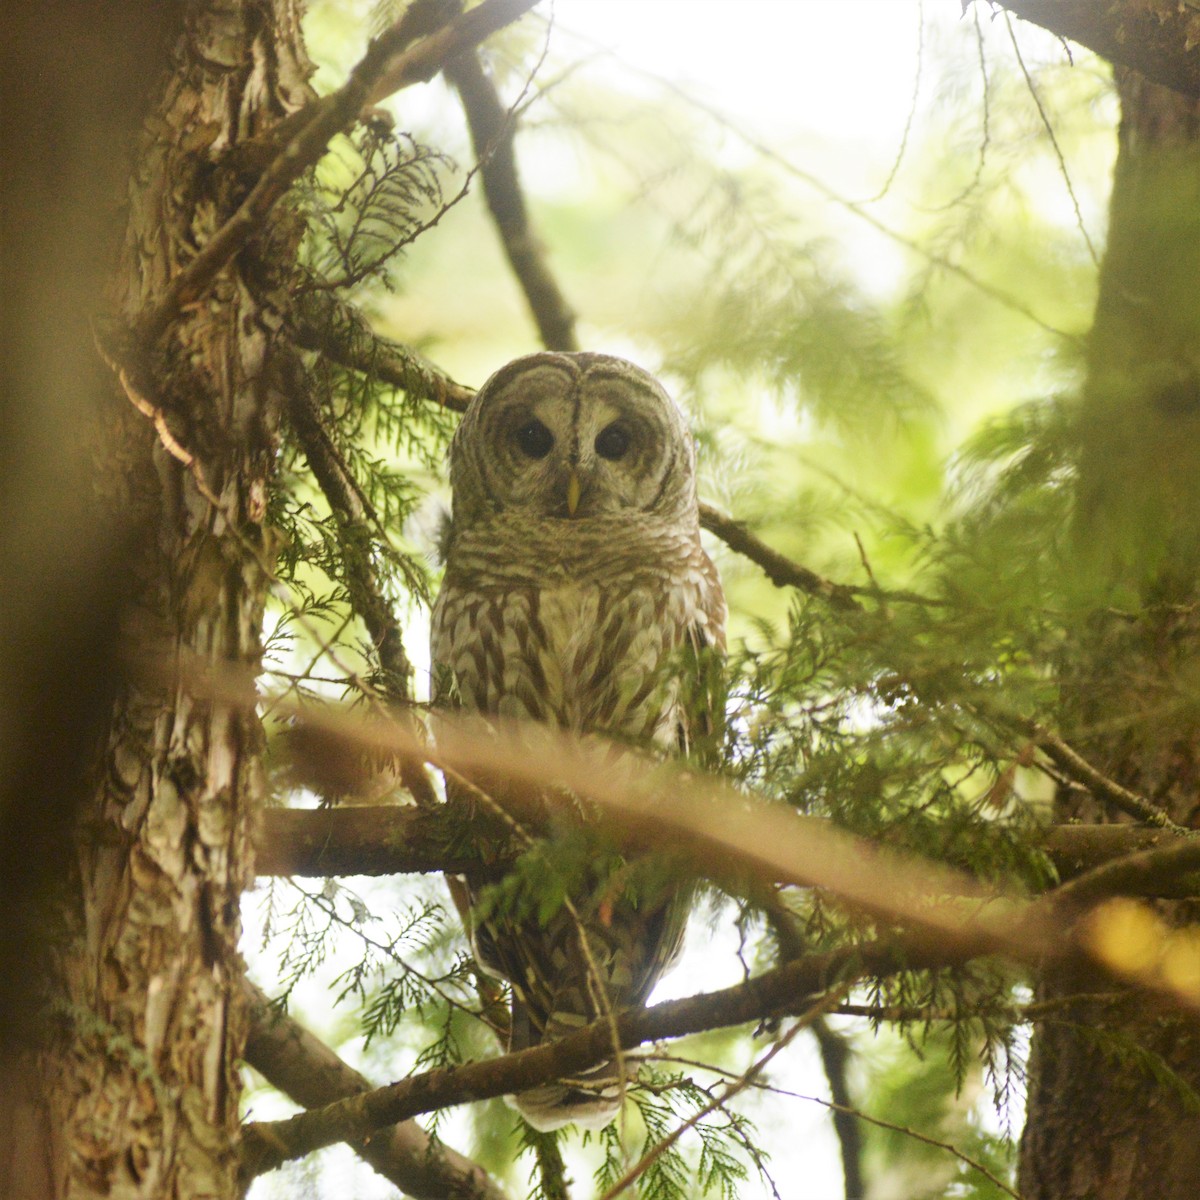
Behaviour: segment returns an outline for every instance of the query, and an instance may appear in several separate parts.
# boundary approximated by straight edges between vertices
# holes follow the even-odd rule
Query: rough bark
[[[130,335],[238,203],[241,183],[219,169],[228,150],[270,128],[309,98],[297,3],[192,4],[176,14],[171,73],[162,81],[140,140],[128,196],[127,230],[103,339],[111,362],[109,434],[102,448],[104,504],[140,515],[144,535],[131,580],[136,594],[124,622],[125,646],[138,665],[113,702],[92,786],[79,814],[72,876],[64,887],[62,925],[54,937],[49,1006],[52,1027],[42,1051],[40,1143],[20,1148],[47,1164],[45,1193],[63,1197],[223,1197],[237,1195],[238,1055],[247,1030],[238,951],[240,894],[252,876],[252,807],[260,797],[260,732],[252,708],[271,539],[265,523],[278,405],[269,384],[272,310],[283,299],[284,277],[244,279],[236,263],[152,341]],[[297,231],[284,219],[272,226],[274,261],[290,263]],[[229,699],[195,699],[189,685],[204,672],[224,678]]]
[[[1200,270],[1200,104],[1118,69],[1123,116],[1111,207],[1109,240],[1090,348],[1080,435],[1077,586],[1083,594],[1122,594],[1139,612],[1135,619],[1098,616],[1086,632],[1083,660],[1064,679],[1064,728],[1081,730],[1076,743],[1106,775],[1159,804],[1179,825],[1196,825],[1200,742],[1193,706],[1180,703],[1194,679],[1197,583],[1200,568],[1200,513],[1194,501],[1200,462],[1200,306],[1194,285]],[[1027,1126],[1022,1140],[1020,1191],[1029,1200],[1192,1200],[1200,1183],[1200,1140],[1196,1113],[1145,1064],[1158,1059],[1191,1089],[1200,1089],[1200,1022],[1132,1003],[1123,1022],[1094,1005],[1079,1009],[1077,1022],[1039,1025],[1031,1056]],[[1094,973],[1076,964],[1047,971],[1040,993],[1045,1000],[1096,989]],[[1062,819],[1106,820],[1103,800],[1081,800],[1077,791],[1059,801]],[[1159,902],[1159,915],[1174,925],[1196,920],[1195,902]]]

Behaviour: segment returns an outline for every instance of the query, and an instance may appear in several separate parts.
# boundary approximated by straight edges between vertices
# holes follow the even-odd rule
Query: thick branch
[[[1062,885],[1049,895],[1061,911],[1067,906],[1080,906],[1117,895],[1139,895],[1168,896],[1181,894],[1178,890],[1169,890],[1173,884],[1192,884],[1182,894],[1195,895],[1195,878],[1200,869],[1200,835],[1191,835],[1107,862]]]
[[[1114,63],[1133,68],[1152,81],[1192,97],[1200,98],[1200,14],[1195,5],[1167,0],[1002,0],[1003,8],[1059,36],[1077,42]]]
[[[244,1131],[244,1175],[252,1177],[334,1142],[361,1137],[372,1130],[431,1110],[525,1090],[553,1078],[560,1078],[593,1065],[612,1049],[613,1025],[606,1018],[556,1042],[490,1060],[423,1073],[379,1090],[282,1121],[249,1124]],[[900,967],[894,946],[881,944],[815,957],[783,966],[732,988],[625,1012],[616,1019],[620,1045],[628,1049],[649,1041],[748,1022],[766,1016],[801,1012],[811,1006],[811,997],[840,976],[851,962],[869,965],[885,975]]]
[[[325,1105],[372,1090],[369,1081],[290,1017],[271,1007],[263,993],[247,983],[251,1026],[245,1049],[245,1059],[276,1088],[307,1109]],[[482,1167],[431,1138],[411,1119],[350,1142],[355,1152],[413,1200],[440,1200],[448,1195],[467,1200],[505,1200],[505,1195]]]
[[[321,292],[301,295],[293,308],[291,329],[295,343],[305,349],[318,352],[338,365],[380,380],[416,399],[460,412],[465,410],[473,395],[473,390],[456,382],[412,348],[378,335],[358,310],[329,293]]]
[[[551,350],[573,351],[579,349],[574,330],[575,317],[547,264],[544,247],[532,229],[518,175],[514,148],[515,118],[504,105],[473,50],[445,64],[445,74],[458,91],[464,107],[476,156],[480,164],[485,196],[507,257],[527,300],[544,346]]]
[[[277,133],[286,138],[238,208],[183,271],[175,277],[157,308],[146,314],[138,331],[148,344],[162,334],[184,306],[202,297],[216,277],[260,230],[271,211],[296,180],[322,157],[331,139],[354,122],[365,107],[406,86],[432,78],[448,60],[525,14],[537,0],[487,0],[410,46],[418,31],[407,15],[374,41],[340,90],[311,103],[283,123]]]

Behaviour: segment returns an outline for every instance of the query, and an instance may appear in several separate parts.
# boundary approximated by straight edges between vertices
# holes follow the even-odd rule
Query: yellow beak
[[[574,516],[578,506],[581,494],[581,484],[578,472],[572,469],[568,479],[566,497],[569,516]]]

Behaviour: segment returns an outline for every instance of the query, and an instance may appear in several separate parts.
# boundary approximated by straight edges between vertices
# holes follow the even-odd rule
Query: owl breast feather
[[[571,580],[540,587],[516,586],[445,592],[435,629],[435,657],[451,669],[464,707],[521,720],[545,721],[577,733],[604,732],[642,742],[674,743],[678,723],[677,688],[663,669],[685,636],[684,603],[658,580],[630,581],[621,587]]]

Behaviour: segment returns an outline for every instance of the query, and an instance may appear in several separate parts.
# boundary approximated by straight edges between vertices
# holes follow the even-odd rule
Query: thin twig
[[[1021,1196],[982,1163],[963,1152],[951,1143],[924,1134],[910,1127],[872,1116],[856,1108],[844,1106],[822,1098],[783,1089],[770,1085],[755,1085],[772,1093],[814,1103],[836,1112],[842,1112],[864,1122],[899,1133],[923,1143],[946,1151],[977,1172],[1014,1200],[1022,1200]]]
[[[1099,267],[1099,256],[1086,227],[1079,202],[1056,134],[1021,52],[1010,15],[1004,11],[1004,20],[1016,58],[1028,91],[1034,102],[1058,163],[1059,169],[1074,209],[1077,226],[1084,240],[1093,264]]]
[[[925,16],[923,2],[918,2],[918,23],[916,57],[913,88],[909,109],[897,152],[890,170],[883,184],[876,193],[860,203],[875,203],[885,198],[896,180],[906,153],[912,128],[917,110],[922,79],[925,42]],[[847,1195],[858,1195],[858,1190],[850,1190],[848,1186]]]
[[[893,1125],[880,1118],[875,1118],[854,1107],[793,1091],[760,1081],[755,1081],[750,1085],[760,1091],[817,1104],[856,1119],[901,1133],[928,1144],[948,1151],[967,1165],[980,1172],[1017,1200],[1022,1198],[992,1175],[986,1167],[951,1144],[933,1139],[906,1126]],[[655,1060],[701,1069],[728,1078],[736,1078],[733,1071],[708,1063],[673,1055],[654,1055]],[[832,1013],[858,1015],[865,1012],[867,1016],[874,1010],[852,1005],[840,1005],[828,1010]],[[846,1190],[847,1197],[862,1195]]]
[[[1047,332],[1073,345],[1082,345],[1082,338],[1078,335],[1057,327],[1041,317],[1029,305],[978,276],[946,256],[931,250],[892,228],[871,213],[863,203],[847,199],[815,175],[798,166],[743,129],[718,109],[701,101],[680,86],[650,71],[640,72],[728,131],[761,156],[816,191],[835,205],[851,213],[883,235],[931,264],[959,278],[993,300],[1026,318]]]

